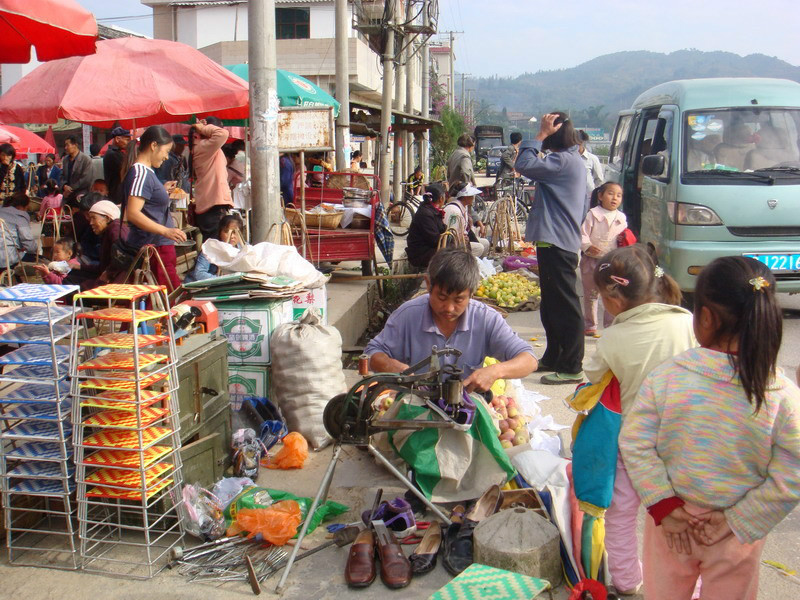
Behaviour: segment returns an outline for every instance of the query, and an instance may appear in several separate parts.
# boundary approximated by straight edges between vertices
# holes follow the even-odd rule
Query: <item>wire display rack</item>
[[[77,570],[80,565],[76,536],[75,471],[73,460],[70,389],[67,378],[71,356],[70,346],[64,344],[73,333],[69,322],[74,316],[74,307],[56,304],[79,290],[78,286],[22,284],[0,289],[0,301],[20,305],[0,315],[3,331],[0,335],[0,343],[19,346],[0,358],[0,477],[9,564]]]
[[[87,359],[73,361],[71,365],[74,433],[80,553],[84,570],[139,579],[151,578],[166,565],[171,549],[182,543],[183,529],[172,495],[182,482],[177,394],[177,357],[166,289],[162,286],[111,284],[78,294],[75,298],[78,305],[73,328],[82,332],[75,337],[74,352],[88,352]]]

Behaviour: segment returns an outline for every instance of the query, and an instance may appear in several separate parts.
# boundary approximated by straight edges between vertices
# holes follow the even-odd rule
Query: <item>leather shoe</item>
[[[496,512],[501,502],[501,492],[499,486],[493,485],[485,492],[463,519],[463,521],[451,517],[452,525],[448,528],[445,538],[442,556],[442,563],[446,570],[454,575],[458,575],[473,563],[473,537],[474,529],[480,521]]]
[[[378,556],[381,562],[380,571],[381,578],[386,587],[396,589],[405,587],[410,583],[412,576],[412,568],[393,532],[385,527],[382,521],[373,521],[373,525],[376,535]]]
[[[345,569],[345,578],[348,586],[355,588],[367,587],[373,582],[376,576],[374,533],[369,529],[360,532],[350,549]]]
[[[442,539],[442,532],[440,523],[432,520],[420,543],[409,558],[412,568],[413,575],[420,575],[430,572],[436,565],[436,558],[439,551]]]

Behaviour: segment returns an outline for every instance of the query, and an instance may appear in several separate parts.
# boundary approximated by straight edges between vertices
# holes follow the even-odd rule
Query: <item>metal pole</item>
[[[422,56],[421,67],[422,71],[421,94],[421,116],[426,119],[430,117],[430,89],[429,41],[426,36],[422,49]],[[425,130],[421,141],[420,150],[420,160],[423,170],[424,176],[426,181],[430,181],[429,156],[429,131]],[[430,24],[428,11],[429,1],[424,0],[423,11],[423,22],[426,30]]]
[[[391,123],[393,82],[394,76],[394,61],[395,33],[393,27],[395,20],[395,13],[391,11],[390,21],[385,24],[386,38],[382,59],[383,75],[381,121],[381,128],[380,137],[378,141],[379,145],[381,200],[386,206],[389,202],[391,183],[389,157],[389,131]]]
[[[305,154],[304,150],[301,150],[300,155],[300,176],[299,178],[301,194],[301,205],[300,209],[301,219],[301,229],[300,233],[302,238],[301,246],[303,258],[307,258],[307,240],[305,219],[306,211],[306,182],[305,159]]]
[[[265,240],[272,225],[277,225],[282,221],[280,199],[278,137],[278,102],[276,72],[275,3],[271,0],[249,0],[248,5],[248,43],[250,103],[251,157],[253,164],[251,183],[253,222],[251,241],[257,243]]]
[[[449,100],[448,105],[453,110],[455,106],[454,95],[454,45],[454,32],[449,32],[450,45],[449,50],[449,86],[448,84]]]
[[[349,37],[350,26],[347,0],[335,0],[335,4],[336,76],[336,98],[340,103],[340,111],[336,123],[336,171],[342,171],[350,167],[350,119],[349,96]]]
[[[395,128],[394,134],[393,155],[393,194],[395,202],[401,200],[403,196],[401,183],[405,178],[405,155],[407,148],[403,142],[405,135],[404,131]],[[399,112],[403,110],[405,101],[406,68],[405,64],[407,55],[403,48],[405,44],[405,29],[399,28],[399,34],[400,46],[397,50],[398,56],[398,64],[396,74],[396,88],[394,98],[394,109]],[[398,23],[404,23],[408,20],[404,16],[401,3],[397,2],[396,7],[397,12],[396,17]],[[397,116],[394,121],[398,124],[403,120]],[[408,14],[408,2],[407,4],[406,15]]]

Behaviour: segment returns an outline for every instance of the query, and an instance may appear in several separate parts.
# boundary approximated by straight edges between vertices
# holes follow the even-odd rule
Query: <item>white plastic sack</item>
[[[340,333],[335,327],[322,325],[319,311],[310,307],[299,321],[278,326],[271,335],[272,361],[272,398],[280,408],[290,432],[296,431],[302,434],[314,450],[319,450],[332,442],[323,425],[323,411],[328,401],[336,395],[347,391],[341,358],[342,352],[342,341]]]
[[[253,246],[247,245],[241,249],[216,239],[209,239],[202,245],[202,251],[208,258],[211,263],[229,272],[239,272],[265,274],[269,276],[286,276],[301,281],[307,288],[315,288],[323,286],[326,281],[324,275],[318,271],[311,263],[302,257],[294,246],[286,246],[263,242]]]
[[[486,279],[496,274],[497,271],[493,263],[488,259],[475,257],[479,267],[480,279],[482,280]]]

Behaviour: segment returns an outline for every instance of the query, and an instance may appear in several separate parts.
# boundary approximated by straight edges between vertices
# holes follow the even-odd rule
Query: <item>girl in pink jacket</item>
[[[598,204],[589,210],[582,225],[581,259],[580,264],[584,294],[583,300],[585,335],[597,337],[598,305],[599,292],[594,282],[594,274],[599,258],[618,246],[617,238],[627,227],[627,220],[625,215],[620,209],[623,193],[620,185],[613,182],[605,182],[593,192],[593,200],[596,195]],[[604,311],[604,327],[610,326],[613,317]]]

